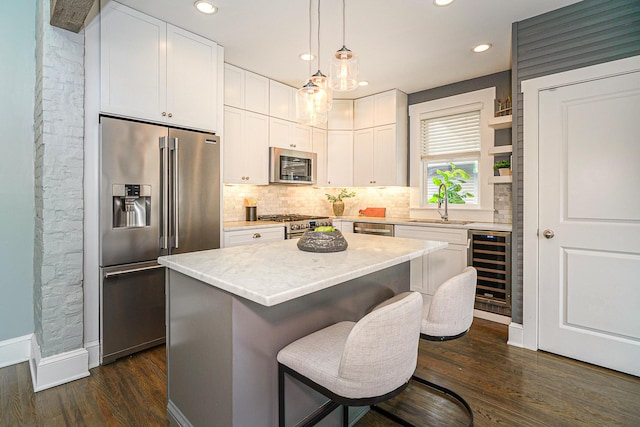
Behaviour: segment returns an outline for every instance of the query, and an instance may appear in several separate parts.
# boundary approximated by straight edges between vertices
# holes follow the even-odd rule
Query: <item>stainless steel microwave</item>
[[[285,149],[274,147],[270,147],[270,183],[285,184],[316,184],[317,161],[317,157],[316,153],[307,152]]]

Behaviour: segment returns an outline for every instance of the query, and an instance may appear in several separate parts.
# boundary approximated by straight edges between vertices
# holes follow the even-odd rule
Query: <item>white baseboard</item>
[[[507,344],[510,345],[523,348],[524,346],[524,338],[523,327],[521,324],[513,323],[513,322],[509,324],[509,336]]]
[[[506,316],[482,310],[474,309],[474,317],[475,317],[495,322],[507,325],[511,324],[511,317]]]
[[[89,357],[88,367],[91,369],[96,367],[100,365],[100,340],[90,342],[86,342],[84,347],[88,351]]]
[[[0,341],[0,368],[1,368],[19,363],[30,360],[30,348],[32,336],[34,334],[29,334],[24,336],[14,338],[2,341]]]
[[[86,349],[82,348],[48,357],[42,358],[37,340],[34,333],[31,340],[31,355],[29,359],[34,392],[37,392],[78,379],[89,376],[88,365],[89,357],[89,353]]]

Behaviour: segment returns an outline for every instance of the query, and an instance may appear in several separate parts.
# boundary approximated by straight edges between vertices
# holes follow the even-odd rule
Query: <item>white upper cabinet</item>
[[[353,141],[353,131],[329,131],[327,142],[327,185],[333,187],[349,187],[353,186],[353,166],[354,162]]]
[[[321,187],[327,185],[327,131],[323,129],[313,128],[312,131],[312,151],[317,154],[316,164],[317,168],[316,185]]]
[[[213,131],[217,131],[218,80],[217,76],[218,58],[218,47],[216,43],[204,38],[171,25],[167,24],[167,108],[168,124]]]
[[[354,102],[354,129],[357,130],[361,129],[370,128],[374,126],[374,95],[370,96],[357,99]]]
[[[269,79],[254,73],[236,67],[229,64],[225,64],[224,93],[224,104],[230,106],[255,112],[267,115],[269,114]]]
[[[354,129],[356,130],[402,122],[402,116],[408,116],[407,105],[407,95],[397,90],[389,91],[369,96],[355,100],[354,105]]]
[[[300,125],[293,122],[272,117],[271,116],[269,130],[269,146],[278,147],[292,150],[305,151],[312,151],[312,128],[308,126]]]
[[[222,49],[216,43],[114,2],[108,2],[101,11],[101,112],[171,125],[175,125],[215,132],[218,128],[218,111],[221,101],[218,78],[222,62]]]
[[[275,81],[270,80],[269,115],[273,117],[279,118],[284,120],[295,121],[295,97],[296,91],[294,88]]]
[[[101,111],[136,118],[144,118],[163,122],[166,118],[166,23],[114,2],[110,2],[101,11]]]
[[[353,130],[354,120],[353,101],[351,100],[334,99],[332,103],[332,108],[329,112],[328,119],[328,129],[333,130]]]
[[[404,140],[397,132],[397,127],[395,124],[359,130],[354,132],[354,160],[353,172],[354,186],[406,186],[406,153],[406,136]]]
[[[374,95],[374,126],[380,126],[397,123],[397,108],[398,91],[394,90]]]
[[[224,110],[224,183],[268,185],[269,149],[269,116],[226,106]]]

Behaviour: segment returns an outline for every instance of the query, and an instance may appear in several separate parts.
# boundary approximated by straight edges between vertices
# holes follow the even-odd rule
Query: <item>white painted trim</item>
[[[506,316],[486,311],[482,310],[474,309],[474,317],[495,322],[507,325],[511,324],[511,317]]]
[[[100,340],[89,342],[85,342],[84,348],[88,351],[88,368],[91,369],[96,367],[100,365]]]
[[[0,368],[9,366],[29,360],[30,356],[30,344],[33,334],[29,334],[24,336],[14,338],[2,341],[0,341]]]
[[[89,376],[88,365],[88,352],[83,348],[67,352],[44,358],[41,357],[40,349],[34,333],[31,340],[31,355],[29,360],[30,364],[33,387],[34,391],[37,392],[78,379]]]
[[[509,325],[509,337],[507,343],[509,345],[519,347],[524,347],[523,338],[523,325],[511,322]]]
[[[409,106],[409,145],[410,187],[419,189],[410,193],[410,208],[411,212],[421,218],[429,212],[436,216],[436,207],[421,206],[420,184],[421,180],[420,139],[420,121],[425,118],[441,115],[453,114],[473,110],[470,106],[481,107],[480,125],[481,129],[481,146],[478,165],[479,196],[477,205],[459,205],[455,207],[465,219],[469,215],[475,215],[474,219],[485,222],[493,222],[494,186],[488,183],[488,177],[493,175],[493,156],[488,155],[488,150],[494,143],[494,129],[489,126],[489,120],[493,119],[496,88],[492,87],[420,103]],[[453,206],[449,206],[450,212]]]
[[[523,347],[534,350],[538,350],[538,299],[539,285],[538,268],[538,153],[539,91],[628,73],[640,70],[640,56],[636,56],[619,60],[555,74],[525,81],[521,83],[524,102],[523,110],[524,130],[523,138],[524,154],[523,200],[524,205],[523,218],[523,325],[522,341]]]

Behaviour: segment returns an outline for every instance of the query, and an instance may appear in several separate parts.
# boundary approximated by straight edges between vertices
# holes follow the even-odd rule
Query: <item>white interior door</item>
[[[640,375],[640,71],[627,74],[579,83],[539,92],[539,185],[538,189],[539,267],[539,348],[548,351],[635,375]]]

